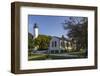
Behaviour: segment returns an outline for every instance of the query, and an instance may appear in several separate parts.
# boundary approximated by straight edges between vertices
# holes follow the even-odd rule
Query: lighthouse
[[[38,37],[39,33],[38,35],[38,27],[36,22],[33,27],[33,31],[34,37],[33,36],[34,39]]]

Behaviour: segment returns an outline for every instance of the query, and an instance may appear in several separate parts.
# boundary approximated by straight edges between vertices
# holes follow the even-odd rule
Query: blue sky
[[[34,23],[38,23],[37,24],[39,28],[39,34],[48,35],[52,36],[56,36],[61,37],[62,35],[66,36],[67,32],[68,31],[64,30],[62,23],[67,19],[69,18],[66,16],[50,16],[36,15],[29,15],[28,18],[28,31],[33,34],[33,29]]]
[[[53,36],[61,37],[63,34],[66,38],[67,36],[67,30],[64,30],[62,22],[63,24],[64,22],[64,21],[69,19],[69,16],[53,16],[39,15],[29,15],[28,18],[28,32],[32,33],[33,35],[33,27],[36,22],[39,28],[39,34]]]

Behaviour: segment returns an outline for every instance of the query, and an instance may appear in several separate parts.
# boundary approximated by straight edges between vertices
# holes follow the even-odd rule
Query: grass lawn
[[[49,56],[46,54],[32,54],[28,56],[28,60],[44,60]]]
[[[29,62],[31,60],[41,60],[54,59],[68,59],[81,58],[86,58],[87,56],[85,52],[69,52],[66,54],[70,55],[74,55],[72,56],[62,56],[50,54],[34,54],[30,52],[29,51],[28,58]]]

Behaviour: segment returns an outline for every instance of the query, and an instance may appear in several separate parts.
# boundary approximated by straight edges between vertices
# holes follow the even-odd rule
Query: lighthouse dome
[[[35,23],[34,26],[34,28],[38,28],[37,23]]]

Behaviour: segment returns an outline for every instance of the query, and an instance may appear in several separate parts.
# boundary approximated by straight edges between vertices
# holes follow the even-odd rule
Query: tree
[[[28,49],[31,50],[35,47],[34,46],[33,39],[29,37],[28,40]]]
[[[69,17],[67,21],[66,19],[65,22],[63,24],[63,28],[68,31],[67,35],[68,37],[76,40],[77,42],[77,51],[78,51],[83,48],[83,49],[86,48],[87,48],[87,36],[88,26],[87,28],[88,22],[86,17]]]
[[[48,49],[51,38],[52,37],[44,35],[40,35],[35,39],[34,40],[34,46],[38,46],[38,50],[44,50]]]

